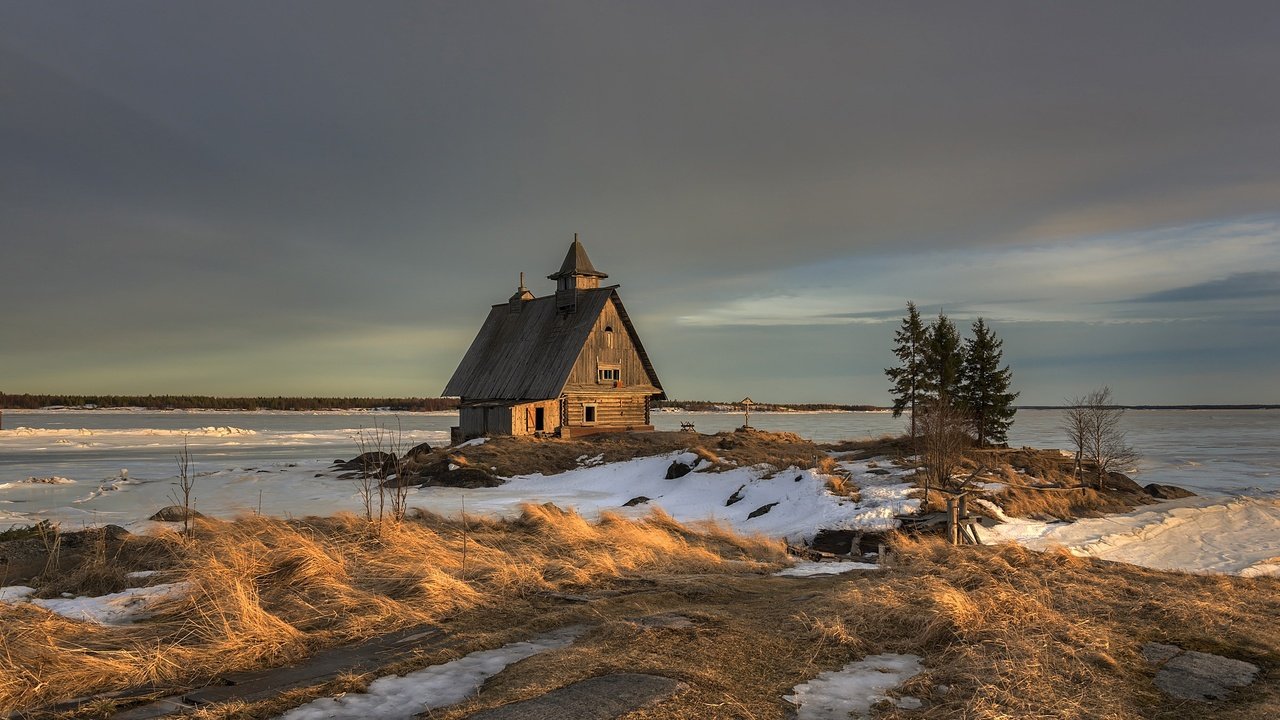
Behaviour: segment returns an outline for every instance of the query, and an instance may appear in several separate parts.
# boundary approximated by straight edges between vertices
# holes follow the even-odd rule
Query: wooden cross
[[[750,429],[750,425],[749,420],[751,407],[756,403],[748,396],[743,399],[740,403],[745,409],[744,429]]]

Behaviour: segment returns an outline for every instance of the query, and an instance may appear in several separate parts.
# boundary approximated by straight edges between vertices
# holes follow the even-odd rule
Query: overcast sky
[[[436,396],[489,309],[513,293],[520,270],[540,296],[577,231],[596,266],[612,275],[672,397],[885,404],[892,332],[908,298],[932,316],[942,308],[964,328],[980,314],[1001,334],[1023,403],[1053,403],[1106,382],[1123,403],[1280,402],[1280,4],[1274,2],[870,3],[832,2],[163,2],[0,2],[0,391]]]

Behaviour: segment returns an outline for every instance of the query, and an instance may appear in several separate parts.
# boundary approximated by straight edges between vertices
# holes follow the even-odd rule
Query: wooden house
[[[595,269],[576,235],[559,270],[547,277],[558,284],[554,294],[536,298],[522,283],[508,301],[493,307],[445,389],[443,395],[460,397],[460,425],[453,428],[453,442],[486,435],[556,434],[567,438],[600,432],[650,431],[650,400],[666,397],[652,364],[619,297],[616,285],[601,287],[600,281],[609,276]]]

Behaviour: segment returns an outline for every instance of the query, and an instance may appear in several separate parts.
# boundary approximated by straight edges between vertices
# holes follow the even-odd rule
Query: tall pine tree
[[[941,311],[939,316],[925,331],[922,356],[922,370],[921,399],[949,408],[956,404],[964,358],[959,333],[952,322]]]
[[[908,312],[894,336],[895,344],[893,352],[900,362],[898,367],[886,368],[885,372],[891,383],[890,391],[893,397],[893,417],[900,417],[905,410],[909,409],[911,414],[910,434],[913,439],[917,436],[917,407],[921,391],[924,372],[923,357],[923,346],[925,339],[925,329],[917,309],[913,302],[909,301],[907,305]]]
[[[981,447],[1007,442],[1007,433],[1016,411],[1012,404],[1019,394],[1009,392],[1012,370],[1007,366],[1001,368],[1002,342],[981,318],[977,318],[972,327],[973,337],[966,340],[959,389],[959,401],[968,416],[976,443]]]

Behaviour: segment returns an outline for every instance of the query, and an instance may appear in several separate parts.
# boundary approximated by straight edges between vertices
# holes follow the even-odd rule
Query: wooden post
[[[955,545],[959,543],[957,504],[955,497],[947,497],[947,512],[948,534],[949,540],[951,544]]]

